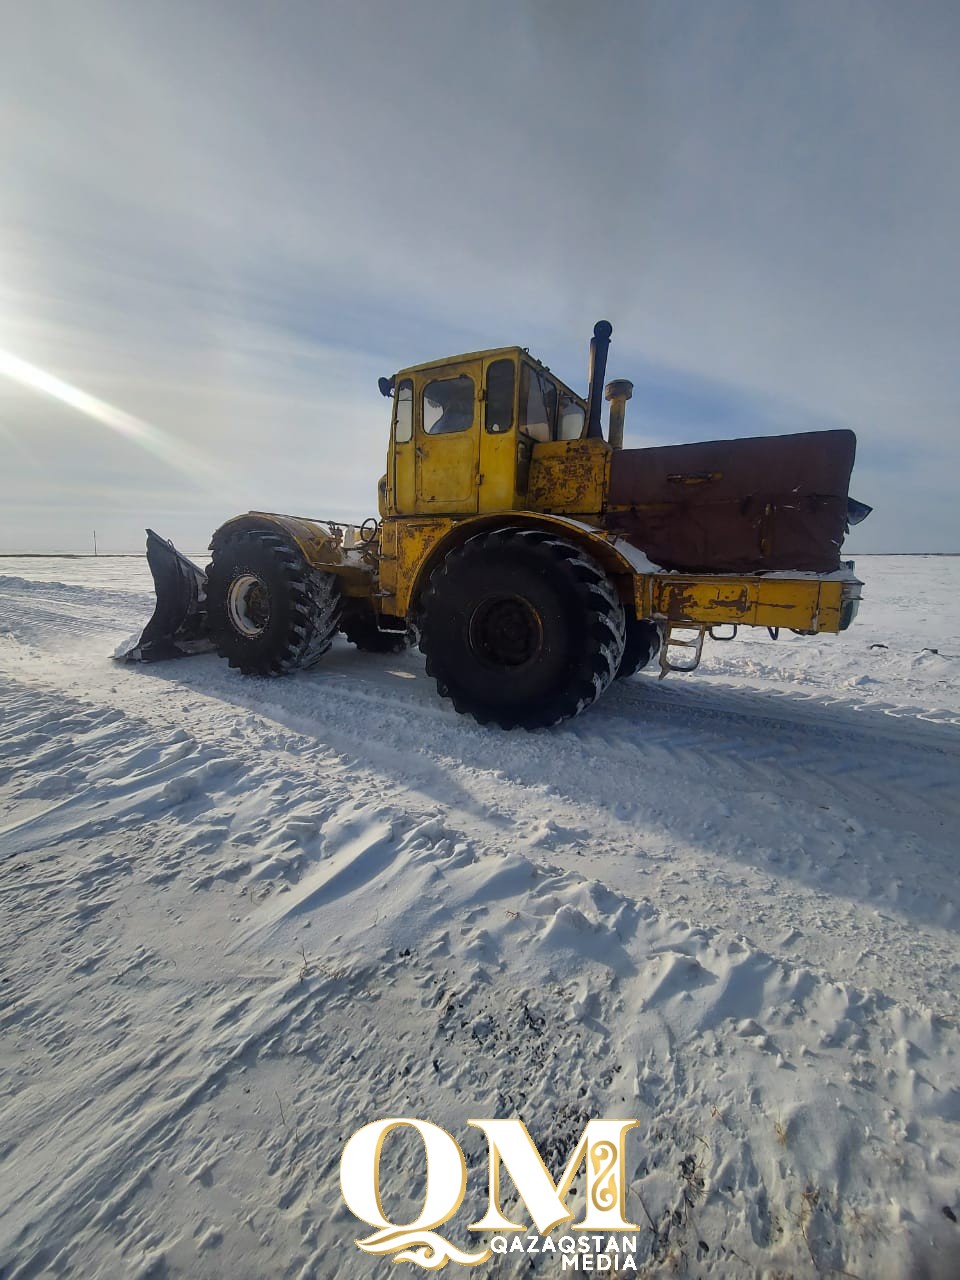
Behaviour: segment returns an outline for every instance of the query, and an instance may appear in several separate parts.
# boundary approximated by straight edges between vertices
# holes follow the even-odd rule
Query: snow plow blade
[[[174,547],[172,543],[147,529],[147,561],[153,577],[156,596],[156,606],[139,639],[116,655],[120,660],[150,662],[205,652],[213,647],[206,633],[205,589],[206,577],[202,570]]]

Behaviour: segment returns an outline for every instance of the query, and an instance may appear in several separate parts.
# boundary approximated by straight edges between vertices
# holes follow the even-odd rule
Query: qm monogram
[[[437,1231],[459,1211],[467,1189],[467,1166],[459,1143],[437,1124],[414,1118],[388,1118],[369,1123],[355,1132],[346,1143],[341,1160],[341,1187],[345,1202],[354,1215],[375,1229],[372,1234],[356,1241],[360,1249],[373,1254],[394,1254],[394,1261],[409,1261],[431,1271],[451,1261],[470,1267],[484,1262],[495,1252],[489,1246],[472,1253],[462,1250]],[[575,1229],[595,1232],[636,1231],[639,1225],[625,1220],[624,1146],[627,1132],[638,1125],[638,1120],[589,1120],[558,1183],[554,1182],[523,1122],[517,1119],[469,1120],[468,1125],[485,1133],[488,1146],[488,1200],[485,1215],[466,1229],[476,1232],[521,1232],[530,1224],[506,1217],[500,1204],[500,1171],[506,1169],[540,1237],[575,1217],[564,1203],[580,1167],[586,1164],[586,1208]],[[380,1196],[380,1154],[391,1132],[404,1127],[417,1131],[425,1150],[424,1196],[420,1214],[411,1222],[393,1223],[385,1217]]]

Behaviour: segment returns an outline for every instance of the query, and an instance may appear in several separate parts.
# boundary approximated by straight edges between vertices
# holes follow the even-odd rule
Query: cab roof
[[[397,379],[413,374],[443,368],[450,365],[474,361],[500,358],[523,359],[545,373],[580,404],[586,407],[586,400],[560,380],[548,367],[531,354],[528,349],[517,346],[508,346],[454,355],[404,368],[395,375]]]

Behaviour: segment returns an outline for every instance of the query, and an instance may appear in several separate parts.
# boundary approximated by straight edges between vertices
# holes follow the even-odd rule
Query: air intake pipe
[[[600,421],[603,387],[608,353],[613,326],[607,321],[599,321],[594,328],[594,334],[590,344],[588,406],[586,439],[602,439],[603,435]]]
[[[609,382],[604,391],[605,397],[610,404],[609,415],[608,441],[613,449],[622,449],[623,445],[625,410],[626,402],[632,397],[633,385],[629,380],[622,379]]]

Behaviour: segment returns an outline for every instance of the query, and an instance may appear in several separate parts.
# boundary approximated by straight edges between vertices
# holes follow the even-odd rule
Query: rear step
[[[669,672],[684,673],[695,671],[700,664],[705,636],[710,629],[707,625],[685,624],[668,624],[665,629],[659,657],[661,681]],[[694,651],[691,659],[685,662],[675,662],[670,655],[670,649],[685,649]],[[692,639],[678,638],[675,633],[679,631],[684,632],[696,631],[696,637]]]

